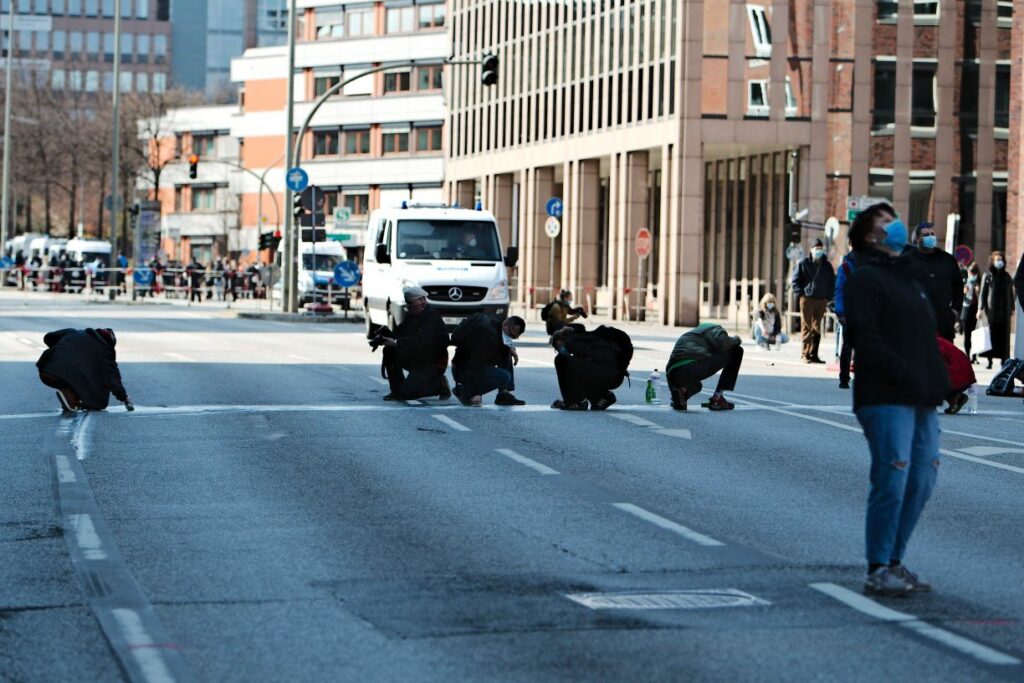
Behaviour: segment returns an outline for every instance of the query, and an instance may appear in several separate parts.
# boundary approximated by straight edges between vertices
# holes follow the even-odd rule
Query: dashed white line
[[[134,610],[122,608],[115,608],[111,612],[131,650],[131,655],[138,665],[147,683],[174,683],[176,679],[168,667],[159,649],[159,645],[152,638],[146,630],[138,613]]]
[[[538,472],[543,475],[557,475],[559,472],[545,465],[520,454],[510,449],[500,448],[495,451],[505,456]]]
[[[177,360],[188,362],[192,362],[192,358],[183,354],[178,353],[174,352],[163,352],[165,356]]]
[[[724,546],[725,544],[717,540],[635,505],[628,503],[612,503],[613,507],[674,533],[693,542],[707,547]]]
[[[58,482],[61,483],[73,483],[77,481],[76,477],[68,459],[66,455],[57,455],[56,458]]]
[[[309,357],[297,354],[288,354],[289,358],[303,362],[309,362],[313,361]]]
[[[612,417],[632,424],[637,426],[646,427],[656,427],[660,426],[655,423],[640,417],[629,413],[609,413]]]
[[[913,615],[891,609],[880,604],[855,592],[832,583],[813,583],[810,587],[860,612],[880,620],[897,624],[908,629],[987,664],[1000,665],[1022,665],[1021,660],[966,638],[923,621]]]
[[[406,404],[410,406],[421,406],[425,404],[419,400],[412,399],[414,400],[409,400],[405,401]]]
[[[432,417],[442,423],[458,431],[467,432],[472,430],[470,428],[444,415],[434,414]]]
[[[612,417],[627,422],[640,427],[648,428],[653,433],[665,436],[688,439],[693,439],[690,430],[683,428],[664,428],[655,423],[635,415],[628,413],[618,412],[608,414]]]
[[[102,560],[107,558],[107,554],[103,547],[102,541],[97,533],[90,514],[70,514],[69,522],[75,533],[75,540],[87,560]]]

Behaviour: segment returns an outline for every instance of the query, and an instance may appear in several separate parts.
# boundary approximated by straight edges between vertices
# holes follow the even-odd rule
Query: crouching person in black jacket
[[[552,336],[551,344],[557,353],[554,362],[562,398],[552,404],[553,408],[565,410],[587,410],[588,406],[593,410],[605,410],[617,401],[612,390],[618,388],[628,373],[628,367],[633,351],[632,343],[626,332],[606,326],[601,326],[590,332],[579,331],[571,327],[564,327]]]
[[[470,316],[461,322],[451,335],[451,340],[456,349],[452,364],[452,374],[456,383],[453,393],[463,405],[481,406],[483,395],[497,389],[496,405],[525,405],[525,401],[518,399],[511,393],[514,389],[514,366],[519,360],[513,344],[525,330],[525,320],[514,315],[503,322],[481,313]]]
[[[449,337],[443,320],[439,313],[427,305],[426,291],[419,287],[408,287],[403,291],[407,306],[407,315],[394,331],[384,328],[370,342],[371,347],[384,346],[382,364],[390,386],[390,393],[383,398],[390,401],[411,400],[433,396],[446,400],[451,397],[451,392],[444,374],[448,364],[448,351]]]
[[[63,410],[70,412],[82,409],[102,410],[108,407],[110,393],[129,410],[135,410],[123,385],[116,358],[116,336],[110,328],[98,329],[88,328],[84,330],[64,329],[48,333],[43,337],[47,348],[37,362],[40,379],[44,384],[57,390],[57,396]]]
[[[673,410],[687,411],[687,401],[702,390],[702,381],[721,371],[718,383],[712,398],[706,405],[712,411],[732,410],[735,405],[724,398],[723,392],[734,390],[743,356],[740,337],[732,336],[720,325],[705,323],[682,335],[677,341],[670,356],[667,368],[667,378],[671,393]]]

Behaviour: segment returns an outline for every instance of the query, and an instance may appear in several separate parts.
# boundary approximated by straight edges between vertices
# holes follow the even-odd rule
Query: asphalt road
[[[1024,405],[1018,400],[981,397],[981,415],[942,417],[944,459],[937,489],[913,540],[907,564],[934,583],[934,593],[893,600],[866,600],[860,595],[868,458],[866,445],[832,370],[795,363],[796,348],[770,353],[748,348],[733,413],[674,413],[666,406],[643,405],[643,378],[666,359],[674,332],[637,331],[632,384],[608,413],[563,413],[546,408],[558,393],[549,350],[536,330],[525,336],[516,381],[525,409],[467,408],[452,403],[384,404],[377,355],[369,354],[360,327],[235,320],[228,312],[201,308],[102,305],[0,296],[0,558],[0,679],[13,681],[144,680],[283,681],[397,680],[948,681],[1024,680],[1024,511]],[[120,408],[62,420],[53,394],[38,382],[34,366],[44,332],[68,326],[111,326],[117,331],[123,379],[139,409],[130,415]]]

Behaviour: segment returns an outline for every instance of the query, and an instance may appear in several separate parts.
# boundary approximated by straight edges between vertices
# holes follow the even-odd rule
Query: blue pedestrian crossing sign
[[[293,192],[302,192],[309,185],[309,178],[307,173],[300,167],[293,167],[286,172],[286,186]]]
[[[361,278],[361,273],[357,263],[353,261],[342,261],[334,268],[334,281],[336,285],[345,288],[351,287],[357,284]]]
[[[546,211],[549,216],[557,218],[561,218],[563,214],[563,203],[560,197],[551,197],[546,204]]]
[[[142,286],[151,285],[154,279],[154,272],[149,268],[144,267],[135,269],[133,276],[135,284]]]

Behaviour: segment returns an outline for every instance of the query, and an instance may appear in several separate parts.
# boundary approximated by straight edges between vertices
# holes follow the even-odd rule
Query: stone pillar
[[[512,194],[513,178],[511,174],[497,174],[492,177],[490,198],[485,207],[492,211],[497,222],[502,245],[506,248],[512,244],[513,208]]]
[[[592,302],[596,300],[596,293],[599,259],[605,256],[598,253],[599,228],[602,218],[599,213],[601,188],[600,169],[600,159],[587,159],[576,163],[576,173],[578,180],[578,187],[575,203],[577,207],[577,274],[575,278],[574,286],[578,291],[573,293],[581,303],[585,301],[584,297],[589,293]]]
[[[647,227],[648,195],[648,151],[627,153],[623,158],[624,162],[622,182],[623,193],[619,196],[623,206],[619,214],[622,220],[614,247],[617,252],[617,261],[619,265],[617,281],[617,292],[622,296],[620,311],[625,319],[637,319],[637,313],[645,303],[642,294],[637,288],[638,262],[634,248],[636,234],[642,228]]]
[[[531,273],[530,286],[534,288],[534,303],[545,303],[551,299],[553,290],[557,295],[559,271],[559,263],[555,262],[553,276],[551,265],[552,241],[545,232],[546,212],[546,202],[554,194],[554,169],[550,167],[541,167],[532,170],[531,195],[529,199],[528,220],[533,222],[527,227],[534,241],[530,250]]]
[[[460,180],[456,182],[455,201],[463,208],[467,208],[471,209],[475,207],[476,179],[469,179],[467,180]]]
[[[1007,222],[1006,231],[1007,263],[1011,268],[1017,264],[1024,250],[1024,155],[1020,152],[1024,146],[1024,109],[1019,106],[1010,106],[1009,170],[1007,196]],[[1024,97],[1024,11],[1015,11],[1013,17],[1011,60],[1011,89],[1010,102],[1020,103]]]

